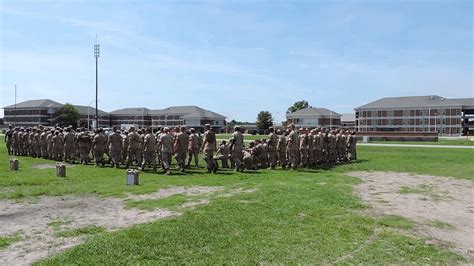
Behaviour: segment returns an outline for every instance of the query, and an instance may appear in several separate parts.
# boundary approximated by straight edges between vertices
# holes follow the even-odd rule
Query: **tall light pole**
[[[94,53],[96,69],[96,89],[95,110],[96,108],[95,113],[96,129],[99,125],[98,106],[98,61],[100,50],[100,46],[97,42],[97,34],[96,36],[96,42],[94,46]]]

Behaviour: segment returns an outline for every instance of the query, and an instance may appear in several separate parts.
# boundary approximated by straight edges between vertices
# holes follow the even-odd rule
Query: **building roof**
[[[355,113],[342,113],[341,122],[355,122],[356,118],[355,120]]]
[[[168,115],[173,114],[178,115],[182,115],[183,118],[205,118],[218,119],[222,119],[226,118],[226,117],[219,114],[202,108],[197,106],[174,106],[163,109],[155,110],[151,110],[150,113],[152,115]]]
[[[149,115],[150,111],[148,108],[140,107],[135,107],[131,108],[126,108],[115,110],[109,113],[112,115]]]
[[[22,102],[16,104],[16,108],[61,108],[63,105],[60,103],[53,101],[49,99],[41,99],[37,100],[30,100]],[[4,107],[4,109],[10,109],[15,108],[15,105],[12,105]]]
[[[288,117],[292,117],[305,116],[309,116],[313,115],[318,116],[333,116],[337,117],[338,115],[339,117],[342,115],[331,110],[325,108],[321,108],[309,107],[308,108],[302,109],[286,115]]]
[[[443,97],[436,95],[428,95],[426,96],[417,96],[395,97],[389,97],[383,98],[355,108],[355,110],[362,109],[369,109],[392,108],[398,108],[421,107],[435,107],[454,106],[458,106],[467,105],[474,106],[474,98],[447,99]]]
[[[92,107],[88,106],[74,105],[74,106],[78,111],[79,113],[83,115],[87,115],[89,113],[91,115],[95,115],[95,111],[96,109]],[[108,113],[99,109],[98,110],[98,114],[101,115],[108,115]]]

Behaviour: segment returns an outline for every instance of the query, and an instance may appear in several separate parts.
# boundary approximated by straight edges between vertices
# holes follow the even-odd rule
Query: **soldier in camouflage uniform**
[[[278,138],[274,131],[274,129],[275,128],[271,127],[269,129],[270,132],[268,136],[268,163],[271,169],[275,169],[275,168],[277,164],[277,154]]]
[[[88,133],[89,132],[86,132],[84,128],[81,128],[81,129],[76,139],[76,146],[79,152],[80,159],[80,163],[86,165],[84,164],[88,164],[89,160],[89,154],[90,148],[92,145],[92,141]]]
[[[66,132],[64,135],[64,161],[67,162],[71,163],[75,163],[76,157],[76,147],[75,143],[76,139],[76,133],[71,129],[73,128],[69,127],[67,129],[66,127]]]
[[[199,152],[200,146],[199,139],[194,128],[191,128],[190,131],[191,133],[189,137],[188,144],[188,159],[187,166],[189,167],[193,158],[194,158],[195,163],[195,167],[198,168],[199,164]]]
[[[287,164],[287,139],[284,132],[278,131],[278,141],[277,145],[278,157],[278,163],[283,169],[286,168]]]
[[[92,146],[93,154],[96,166],[99,166],[100,163],[103,167],[105,163],[103,156],[104,158],[105,151],[107,144],[107,139],[103,132],[102,128],[98,128],[92,142]]]
[[[58,130],[57,129],[54,133],[54,135],[51,140],[52,144],[51,146],[52,150],[52,159],[58,161],[62,161],[62,159],[64,152],[64,140],[62,136],[60,135],[60,131]]]
[[[189,137],[187,133],[186,132],[186,127],[182,126],[179,130],[180,132],[176,134],[175,139],[174,146],[175,144],[175,154],[176,152],[175,158],[177,162],[177,164],[181,172],[185,172],[186,162],[186,157],[188,149],[189,141]]]
[[[244,137],[241,131],[241,127],[236,126],[234,129],[234,132],[230,140],[230,147],[231,159],[236,171],[243,171],[244,167],[243,162]]]
[[[173,142],[174,142],[173,138],[170,133],[169,135],[170,130],[168,127],[164,127],[164,131],[160,136],[159,146],[160,146],[162,158],[162,163],[163,171],[164,169],[166,175],[170,175],[171,173],[170,169],[171,165],[172,155],[174,152]]]
[[[214,157],[214,159],[217,165],[218,165],[218,161],[221,161],[222,165],[222,168],[229,168],[228,160],[229,158],[229,147],[226,142],[227,141],[223,140],[217,149],[216,154]]]
[[[126,164],[126,163],[128,152],[129,145],[128,132],[129,131],[125,130],[122,135],[122,145],[121,158],[121,162],[122,164]]]
[[[13,146],[12,148],[13,140],[13,126],[12,128],[11,124],[6,132],[5,137],[5,142],[7,150],[8,155],[13,155]]]
[[[119,168],[121,162],[121,158],[122,146],[123,140],[121,134],[117,132],[117,127],[113,127],[113,132],[108,136],[108,140],[107,145],[109,149],[109,154],[111,162],[112,167]]]
[[[143,139],[143,161],[141,165],[141,169],[144,170],[147,165],[151,166],[156,173],[156,157],[157,143],[155,135],[153,133],[151,128],[146,129],[146,134]]]
[[[203,156],[206,163],[206,166],[208,173],[213,172],[215,173],[217,171],[217,167],[214,160],[214,152],[216,151],[217,147],[216,142],[216,138],[215,134],[210,125],[211,124],[206,124],[205,126],[206,132],[204,133],[202,146]]]
[[[135,128],[132,126],[129,131],[128,137],[129,143],[129,147],[127,152],[127,156],[126,167],[129,168],[131,164],[135,161],[140,165],[142,162],[142,144],[140,136],[135,132]]]
[[[298,166],[298,145],[299,137],[294,125],[293,124],[289,126],[289,132],[287,144],[287,148],[288,158],[291,166],[293,170],[297,170]]]

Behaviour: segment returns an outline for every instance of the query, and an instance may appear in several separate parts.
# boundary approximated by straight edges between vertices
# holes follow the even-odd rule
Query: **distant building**
[[[355,125],[356,125],[355,113],[342,113],[341,122],[341,128],[346,130],[355,131],[356,129]]]
[[[393,97],[383,98],[355,108],[356,124],[357,131],[389,131],[412,132],[425,132],[438,133],[442,135],[449,135],[474,134],[474,98],[469,98],[447,99],[436,95],[426,96]]]
[[[126,108],[117,110],[110,112],[111,117],[110,121],[111,127],[116,126],[120,128],[126,126],[133,125],[139,128],[151,127],[151,120],[150,111],[148,108],[140,107],[134,108]]]
[[[25,127],[32,127],[40,125],[49,126],[55,126],[58,122],[58,111],[63,105],[63,104],[47,99],[42,99],[38,100],[32,100],[26,101],[5,107],[4,106],[5,123]],[[90,122],[95,119],[95,108],[84,106],[74,106],[81,115],[81,121],[87,126],[88,116]],[[107,113],[99,109],[99,126],[105,127],[110,125],[110,119]]]
[[[302,109],[292,113],[286,114],[287,122],[289,124],[295,124],[296,127],[309,128],[325,127],[326,128],[340,128],[341,124],[341,114],[335,112],[331,110],[324,108],[318,108],[311,107]]]
[[[150,112],[151,114],[152,123],[153,127],[162,126],[172,126],[183,125],[187,127],[192,127],[199,131],[203,131],[205,124],[209,124],[213,127],[215,131],[220,132],[225,125],[225,116],[219,114],[196,106],[177,106],[159,110],[153,110]]]
[[[204,131],[204,124],[210,124],[216,131],[220,132],[225,125],[225,116],[216,113],[197,106],[176,106],[163,109],[151,110],[145,107],[127,108],[116,110],[109,113],[98,109],[99,121],[99,127],[110,127],[114,126],[127,128],[132,125],[139,128],[165,126],[172,127],[182,125],[195,128],[199,131]],[[40,125],[51,126],[55,126],[58,122],[58,110],[64,105],[46,98],[41,100],[32,100],[23,102],[5,107],[5,123],[26,127],[31,127]],[[93,127],[93,121],[95,121],[95,108],[88,106],[73,105],[81,115],[80,125],[86,127]]]

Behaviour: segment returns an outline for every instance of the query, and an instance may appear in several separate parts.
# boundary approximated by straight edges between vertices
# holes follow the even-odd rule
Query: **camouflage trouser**
[[[67,161],[75,161],[76,157],[76,149],[72,146],[65,146],[64,151],[64,160]]]
[[[198,166],[199,160],[199,149],[195,149],[193,150],[189,150],[188,153],[188,164],[187,162],[188,166],[189,166],[194,156],[195,165]]]
[[[233,166],[234,164],[235,169],[240,170],[242,169],[243,159],[243,152],[241,151],[232,151],[231,155]]]
[[[12,145],[12,150],[14,155],[19,155],[19,150],[18,143],[13,142]]]
[[[186,163],[186,150],[178,150],[176,153],[175,158],[179,167],[182,168],[184,168]]]
[[[114,165],[114,166],[118,168],[121,162],[121,150],[119,149],[110,149],[109,154],[111,160]]]
[[[170,152],[163,152],[162,150],[161,154],[162,162],[162,166],[165,171],[167,171],[169,170],[171,165],[172,155]]]
[[[123,148],[121,154],[121,163],[124,164],[126,163],[127,159],[127,154],[128,154],[127,150],[128,150],[127,148]]]
[[[212,150],[205,150],[203,154],[203,157],[206,163],[206,167],[208,171],[212,171],[217,169],[216,166],[215,162],[213,156],[214,158],[214,151]]]
[[[12,143],[9,141],[6,142],[6,146],[8,154],[9,155],[13,154],[12,153]]]
[[[100,147],[96,147],[94,150],[93,154],[94,154],[95,163],[98,164],[102,162],[103,161],[103,157],[105,152],[105,148]]]
[[[52,158],[55,160],[62,160],[63,154],[63,148],[61,147],[53,147],[52,150]]]
[[[89,159],[89,148],[87,147],[80,147],[78,148],[80,159],[83,163],[88,163]]]
[[[49,154],[48,153],[48,146],[44,144],[42,144],[40,148],[41,150],[41,157],[44,158],[48,158]]]
[[[222,167],[225,168],[229,168],[228,161],[228,156],[226,155],[217,155],[212,158],[214,159],[216,164],[218,163],[215,161],[219,161],[219,159],[222,163]]]
[[[255,168],[254,159],[252,156],[247,156],[249,157],[243,157],[242,162],[241,168],[242,170],[245,169],[253,169]]]
[[[38,144],[34,146],[34,153],[36,157],[41,157],[41,148],[39,144]]]
[[[268,163],[271,168],[274,168],[277,164],[277,151],[275,150],[269,150],[268,153]]]
[[[134,163],[132,162],[135,161],[139,164],[143,163],[142,162],[142,154],[141,149],[129,149],[127,153],[127,156],[126,165],[129,166]]]
[[[143,157],[142,168],[147,167],[145,166],[149,165],[154,169],[156,169],[156,152],[154,151],[146,151],[144,152],[143,153]]]
[[[289,150],[288,153],[288,158],[292,168],[295,169],[297,169],[299,161],[298,154],[299,153],[298,150]]]
[[[308,149],[300,149],[300,162],[303,166],[304,167],[308,166]]]
[[[278,161],[280,166],[282,167],[286,167],[287,163],[286,151],[279,151],[278,154]]]

